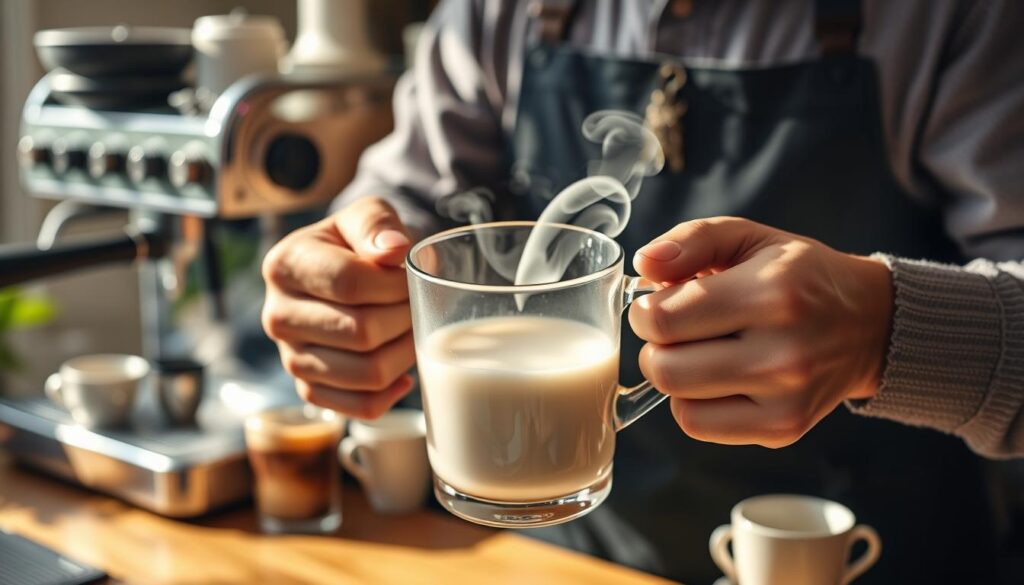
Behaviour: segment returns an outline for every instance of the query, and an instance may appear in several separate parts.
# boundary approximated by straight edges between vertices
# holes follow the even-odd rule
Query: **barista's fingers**
[[[689,436],[701,441],[732,445],[759,445],[771,448],[780,448],[790,445],[800,439],[817,421],[803,414],[801,409],[792,407],[783,402],[769,405],[762,405],[745,396],[737,395],[706,400],[671,398],[671,411],[680,428]]]
[[[411,241],[394,208],[381,198],[375,197],[365,197],[355,201],[333,216],[339,232],[346,242],[361,258],[383,266],[397,266],[402,263],[411,245]]]
[[[724,338],[671,345],[646,344],[640,352],[639,363],[642,373],[658,390],[673,397],[689,399],[708,399],[719,398],[740,394],[761,394],[775,391],[781,384],[775,375],[776,364],[782,357],[768,349],[766,345],[751,334],[738,338]]]
[[[763,317],[758,295],[750,292],[751,270],[744,266],[739,266],[733,269],[665,288],[636,300],[629,308],[629,322],[634,332],[644,340],[661,344],[677,343],[715,338],[731,334],[756,324]]]
[[[351,250],[338,243],[325,241],[308,233],[287,238],[270,250],[264,260],[262,268],[264,277],[271,287],[306,295],[342,304],[390,304],[405,300],[408,295],[406,276],[403,269],[384,267],[359,257]]]
[[[690,221],[679,224],[638,251],[633,260],[634,267],[640,275],[656,282],[682,282],[704,271],[728,268],[743,261],[747,255],[763,246],[765,242],[774,240],[781,232],[749,220],[733,217],[714,217]]]
[[[413,385],[412,376],[404,374],[387,388],[379,392],[351,391],[318,384],[313,384],[300,380],[296,380],[296,388],[299,395],[306,401],[312,404],[340,412],[359,419],[375,419],[382,415],[386,412],[412,389]]]
[[[409,332],[371,352],[359,353],[313,345],[294,345],[284,342],[278,343],[284,367],[291,375],[304,381],[348,390],[377,391],[387,388],[412,367],[415,361],[412,334]]]
[[[262,320],[264,329],[272,339],[298,344],[311,344],[360,352],[371,351],[409,331],[411,327],[409,304],[347,306],[288,294],[269,295],[263,309]]]

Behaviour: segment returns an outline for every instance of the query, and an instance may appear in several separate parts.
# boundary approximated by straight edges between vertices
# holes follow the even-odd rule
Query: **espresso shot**
[[[295,406],[255,414],[247,420],[245,431],[248,455],[255,477],[254,492],[262,531],[270,533],[331,533],[341,525],[339,466],[335,451],[343,429],[342,420],[335,413],[310,406]]]

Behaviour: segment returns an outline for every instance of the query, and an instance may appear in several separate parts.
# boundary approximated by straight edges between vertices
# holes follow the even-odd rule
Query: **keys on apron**
[[[670,170],[677,173],[685,170],[685,157],[682,120],[687,111],[687,104],[681,94],[687,80],[686,70],[680,65],[666,62],[658,70],[658,86],[652,92],[645,114],[645,123],[658,139],[660,143]]]

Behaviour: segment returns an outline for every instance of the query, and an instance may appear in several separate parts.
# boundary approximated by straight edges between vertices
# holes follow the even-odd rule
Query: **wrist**
[[[858,317],[863,330],[860,338],[863,344],[862,357],[862,365],[863,376],[850,390],[847,399],[869,399],[876,395],[885,369],[891,335],[894,308],[892,274],[888,265],[880,259],[860,256],[851,256],[853,270],[849,271],[856,281],[854,285],[859,292]]]

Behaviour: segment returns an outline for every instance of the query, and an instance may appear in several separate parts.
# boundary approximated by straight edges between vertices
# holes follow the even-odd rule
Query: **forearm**
[[[1024,457],[1024,263],[1024,242],[1020,229],[1024,202],[1021,198],[1022,164],[1021,133],[1024,129],[1024,60],[1004,58],[1024,48],[1024,37],[1019,32],[1020,2],[998,1],[965,3],[966,13],[945,39],[942,62],[935,70],[929,104],[920,121],[909,118],[896,120],[904,125],[898,133],[914,144],[905,148],[907,168],[915,169],[915,191],[935,198],[936,208],[942,208],[949,233],[969,256],[1014,261],[1000,264],[980,259],[965,267],[921,263],[881,256],[892,268],[895,311],[887,363],[877,397],[850,405],[855,412],[938,429],[962,437],[973,450],[990,457]]]
[[[1024,281],[1024,267],[1017,263],[996,263],[978,260],[965,267],[919,262],[878,255],[892,268],[895,310],[887,362],[878,393],[873,399],[847,403],[854,412],[936,429],[962,437],[973,450],[988,457],[1024,456]]]

